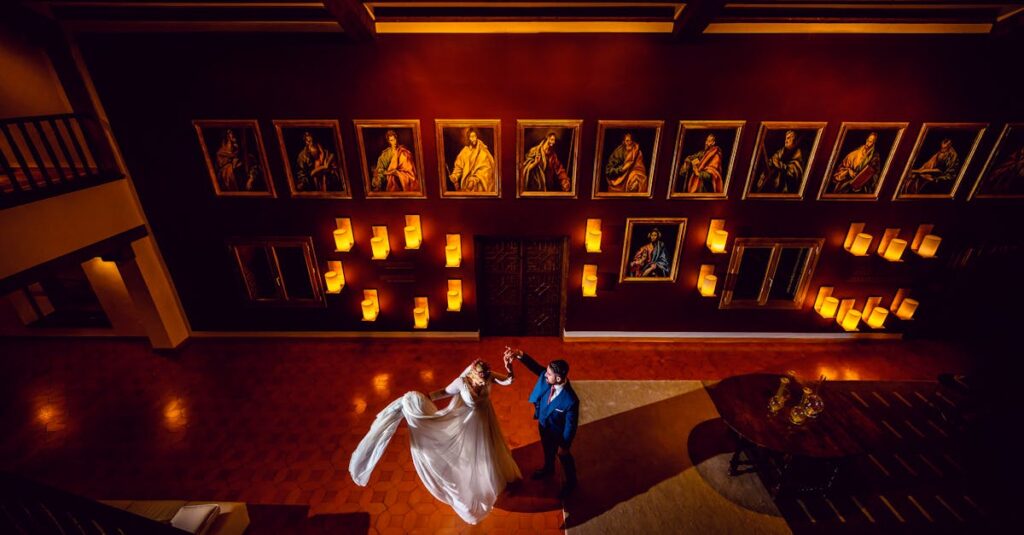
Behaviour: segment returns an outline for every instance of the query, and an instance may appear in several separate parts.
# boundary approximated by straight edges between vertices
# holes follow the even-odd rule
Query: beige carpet
[[[580,485],[565,505],[567,533],[573,534],[688,533],[699,534],[735,533],[752,534],[791,533],[755,474],[729,478],[726,471],[732,447],[728,434],[702,384],[697,381],[573,381],[581,402],[581,425],[573,449],[577,460]]]

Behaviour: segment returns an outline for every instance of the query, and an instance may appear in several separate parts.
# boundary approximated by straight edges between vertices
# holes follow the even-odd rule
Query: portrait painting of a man
[[[679,261],[682,241],[686,230],[687,218],[628,218],[626,227],[619,281],[659,281],[666,282],[675,281],[678,275]]]
[[[421,157],[422,153],[418,120],[392,121],[361,121],[355,121],[359,145],[365,190],[368,198],[426,197]]]
[[[959,187],[966,169],[970,163],[987,125],[983,124],[924,123],[913,151],[894,194],[894,199],[952,199]]]
[[[351,192],[344,163],[339,126],[337,121],[278,120],[274,122],[292,196],[300,197],[351,198]]]
[[[825,123],[798,123],[764,122],[761,126],[755,148],[744,198],[802,199],[805,184]]]
[[[275,196],[274,190],[257,122],[253,120],[195,120],[193,124],[198,136],[215,193],[220,196]]]
[[[834,151],[819,192],[819,199],[850,199],[872,200],[876,199],[896,149],[908,123],[842,123]]]
[[[435,120],[439,170],[442,197],[500,197],[500,166],[498,156],[500,148],[500,121],[495,120],[479,121]]]
[[[1017,123],[1005,125],[972,191],[971,198],[1024,198],[1024,123]]]
[[[609,197],[650,197],[663,121],[598,121],[598,142],[595,161],[595,178],[593,192],[594,198]]]
[[[519,120],[517,126],[517,195],[523,197],[574,197],[576,193],[576,169],[579,139],[579,131],[582,121],[529,121]]]
[[[674,153],[668,198],[717,199],[726,199],[735,158],[735,149],[739,140],[744,121],[680,121]]]

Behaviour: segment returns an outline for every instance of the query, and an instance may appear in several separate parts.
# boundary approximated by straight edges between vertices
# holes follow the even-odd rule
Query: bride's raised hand
[[[506,370],[511,371],[513,359],[513,357],[511,353],[507,351],[503,356],[503,360]]]

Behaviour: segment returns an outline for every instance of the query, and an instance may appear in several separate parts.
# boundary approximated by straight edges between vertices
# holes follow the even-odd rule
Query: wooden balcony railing
[[[78,114],[51,115],[0,119],[0,209],[7,208],[118,179],[123,176],[118,169],[102,125],[94,117]]]

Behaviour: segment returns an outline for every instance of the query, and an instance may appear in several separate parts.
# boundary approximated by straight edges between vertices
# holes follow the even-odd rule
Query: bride
[[[463,520],[470,524],[476,524],[488,514],[497,498],[508,482],[521,479],[521,473],[506,443],[490,400],[491,383],[507,386],[513,383],[512,357],[505,355],[504,362],[508,376],[503,377],[492,373],[489,365],[480,359],[475,361],[445,389],[431,393],[430,399],[418,392],[408,392],[381,411],[350,458],[349,471],[355,483],[364,487],[401,421],[405,419],[409,426],[412,458],[419,477],[427,489],[435,498],[450,505]],[[438,409],[432,400],[453,396],[446,408]]]

